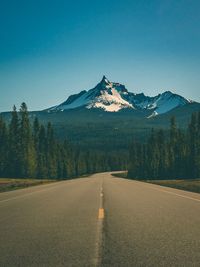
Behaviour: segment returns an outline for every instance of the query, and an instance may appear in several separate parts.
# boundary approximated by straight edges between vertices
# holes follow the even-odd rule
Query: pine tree
[[[167,163],[166,157],[166,153],[165,146],[166,146],[165,141],[165,136],[163,130],[159,130],[157,134],[157,144],[159,156],[158,163],[158,172],[157,177],[161,177],[164,178],[167,167],[166,165]]]
[[[199,110],[197,117],[198,115],[197,126],[197,138],[196,136],[197,140],[196,142],[197,150],[196,162],[197,164],[197,174],[196,172],[197,177],[200,177],[200,112]]]
[[[40,127],[39,134],[38,139],[39,137],[38,144],[38,154],[37,171],[37,177],[40,178],[46,178],[48,177],[47,174],[48,173],[47,168],[47,162],[46,153],[47,149],[46,132],[45,128],[42,124]]]
[[[51,123],[48,123],[47,128],[47,137],[46,135],[47,140],[46,145],[47,143],[46,150],[47,166],[48,172],[47,174],[49,178],[56,178],[57,174],[56,156],[56,144],[54,136],[54,134]]]
[[[84,156],[84,154],[83,153],[79,151],[77,159],[76,175],[78,176],[81,175],[86,174],[87,170],[86,162]]]
[[[175,117],[172,117],[170,123],[170,136],[169,151],[170,169],[171,177],[174,178],[175,178],[176,174],[176,165],[178,157],[177,145],[178,135],[178,131],[176,123]]]
[[[139,164],[138,151],[138,143],[137,145],[135,141],[131,146],[130,148],[129,155],[129,160],[128,173],[128,177],[137,178],[139,178],[139,174],[138,169],[140,168]]]
[[[197,144],[198,132],[197,115],[195,112],[194,114],[192,114],[191,120],[189,126],[189,159],[188,166],[190,171],[191,177],[192,178],[196,178],[197,172],[198,159]]]
[[[8,174],[7,172],[8,166],[8,134],[6,125],[2,118],[0,116],[0,177],[9,175]]]
[[[11,116],[11,121],[9,125],[8,142],[9,146],[8,153],[8,168],[7,172],[9,177],[14,178],[19,177],[21,176],[20,159],[20,148],[21,150],[20,141],[19,121],[17,110],[15,105],[13,108],[13,110]]]
[[[20,108],[20,114],[21,118],[19,132],[20,130],[20,161],[21,173],[22,177],[26,178],[27,177],[35,177],[36,171],[36,155],[35,151],[34,144],[32,137],[31,129],[27,107],[25,103],[22,103],[21,107]]]
[[[33,137],[35,149],[37,152],[39,148],[39,136],[40,126],[38,118],[36,117],[33,124]]]
[[[130,152],[129,169],[128,171],[129,177],[133,177],[143,179],[164,179],[183,178],[187,179],[192,178],[200,178],[200,112],[197,114],[193,114],[191,117],[191,121],[188,128],[188,134],[178,128],[176,124],[175,117],[171,118],[170,125],[170,129],[169,140],[167,140],[162,130],[155,132],[153,129],[147,143],[148,144],[139,145],[136,151],[132,145]]]

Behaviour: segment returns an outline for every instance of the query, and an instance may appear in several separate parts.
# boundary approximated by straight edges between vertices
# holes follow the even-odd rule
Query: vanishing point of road
[[[25,267],[40,266],[55,267],[64,266],[68,267],[73,266],[77,267],[104,266],[122,267],[131,266],[142,267],[171,266],[200,266],[200,194],[193,193],[140,182],[117,178],[108,173],[101,173],[85,178],[59,182],[0,194],[0,267]]]

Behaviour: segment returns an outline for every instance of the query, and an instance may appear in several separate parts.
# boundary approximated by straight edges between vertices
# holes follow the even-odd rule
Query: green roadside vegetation
[[[44,185],[50,183],[67,180],[69,179],[62,179],[64,180],[56,179],[40,179],[22,178],[0,178],[0,193],[5,192],[11,191],[19,189],[27,188],[28,187],[40,185]],[[70,179],[82,178],[86,178],[91,176],[91,174],[86,174],[82,175],[78,176],[80,177],[74,177]]]
[[[108,141],[104,143],[103,140],[98,143],[98,148],[91,147],[88,142],[85,146],[80,145],[83,144],[82,135],[77,137],[75,144],[67,135],[64,140],[59,138],[54,133],[54,128],[51,123],[40,122],[37,117],[30,118],[30,114],[25,103],[22,103],[19,112],[14,105],[10,120],[6,120],[0,115],[0,177],[36,179],[61,179],[59,180],[76,178],[86,174],[91,174],[99,172],[112,171],[119,170],[127,168],[127,162],[128,148],[123,148],[124,144],[120,145],[123,149],[116,147],[115,141],[112,146],[116,148],[114,150],[106,145]],[[90,131],[89,130],[84,133],[84,135],[89,135]],[[102,137],[105,131],[104,128],[102,131]],[[69,126],[69,132],[72,127]],[[77,127],[77,135],[79,131]]]
[[[148,183],[155,184],[162,186],[164,186],[182,190],[198,193],[200,193],[200,179],[182,179],[164,180],[141,180],[133,179],[131,180],[135,180]],[[113,177],[132,179],[127,177],[127,172],[121,172],[123,173],[117,173],[111,175],[115,176]]]
[[[40,185],[49,183],[54,182],[56,182],[56,180],[52,180],[41,179],[43,180],[35,179],[16,179],[4,178],[0,178],[0,193],[14,190],[19,189],[26,188],[32,186]]]
[[[194,179],[190,180],[186,179],[182,180],[178,179],[179,180],[147,180],[143,181],[146,182],[163,186],[174,188],[182,190],[190,191],[191,192],[200,193],[200,179]]]
[[[127,176],[128,174],[126,170],[125,172],[113,173],[112,172],[112,176],[120,178],[129,178]]]
[[[128,169],[128,177],[135,177],[141,180],[147,180],[151,179],[154,180],[183,179],[193,179],[200,178],[200,112],[192,114],[190,122],[188,126],[184,131],[178,126],[174,117],[171,118],[170,134],[167,136],[165,131],[161,129],[159,131],[152,129],[151,134],[146,143],[133,143],[130,147]]]

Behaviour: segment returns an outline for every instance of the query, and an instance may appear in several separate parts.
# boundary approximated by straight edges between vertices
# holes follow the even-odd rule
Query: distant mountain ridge
[[[117,112],[121,110],[127,109],[142,110],[150,111],[150,117],[166,113],[172,110],[172,109],[193,103],[194,101],[189,100],[177,94],[167,91],[158,95],[154,97],[147,96],[142,93],[138,94],[133,93],[128,91],[125,86],[119,83],[111,82],[103,75],[103,78],[93,89],[81,91],[80,93],[69,96],[67,100],[59,105],[47,109],[48,112],[53,112],[62,111],[66,110],[79,108],[94,109],[101,109],[107,112]]]

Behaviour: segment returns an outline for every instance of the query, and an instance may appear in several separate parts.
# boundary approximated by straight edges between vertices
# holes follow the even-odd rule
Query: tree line
[[[26,103],[22,103],[19,112],[14,105],[10,121],[6,122],[3,118],[0,118],[0,177],[21,178],[34,178],[63,179],[72,178],[82,175],[105,171],[118,170],[125,167],[126,163],[115,154],[111,153],[111,154],[89,149],[82,149],[78,146],[73,145],[66,140],[60,142],[56,137],[51,123],[45,124],[41,124],[36,117],[31,121]]]
[[[155,131],[153,128],[151,134],[146,143],[142,144],[136,143],[132,144],[130,148],[130,152],[128,172],[129,177],[137,179],[171,179],[180,178],[189,179],[200,178],[200,112],[192,114],[190,122],[186,130],[181,130],[176,123],[175,117],[171,118],[170,129],[169,133],[164,132],[162,129]]]

